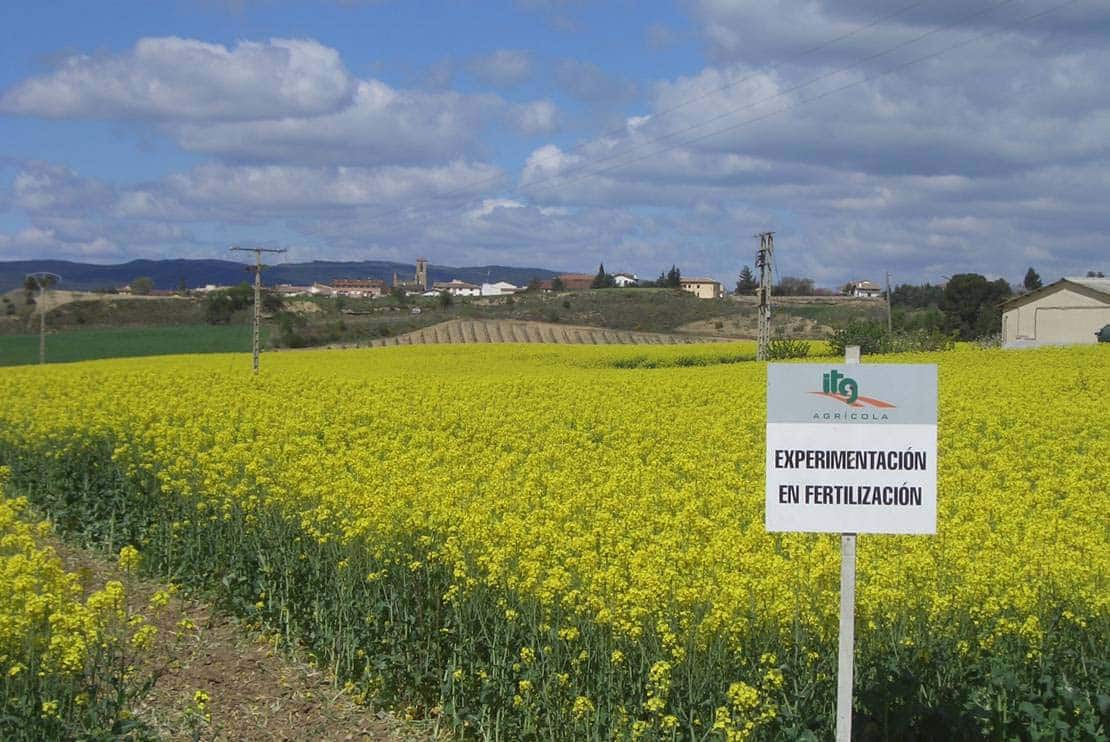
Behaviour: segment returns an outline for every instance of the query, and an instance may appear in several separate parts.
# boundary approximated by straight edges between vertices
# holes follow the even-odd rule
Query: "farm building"
[[[358,279],[336,278],[330,283],[335,295],[357,297],[376,297],[384,295],[387,289],[384,281],[379,279]]]
[[[615,286],[622,288],[638,285],[638,278],[635,274],[623,272],[612,274]]]
[[[1110,323],[1110,278],[1064,278],[1053,283],[1007,301],[1002,306],[1002,334],[1005,347],[1096,343],[1096,335],[1102,327]]]
[[[562,282],[564,290],[588,290],[592,287],[595,276],[587,274],[563,274],[558,277]]]
[[[725,295],[723,286],[720,282],[710,278],[680,278],[680,285],[681,289],[692,293],[698,298],[707,299],[712,299],[721,298]]]
[[[856,280],[849,283],[846,287],[845,293],[850,296],[860,298],[879,298],[882,294],[882,290],[878,285],[870,281],[864,280]]]
[[[446,292],[454,296],[479,296],[481,293],[481,287],[477,285],[469,283],[453,278],[450,282],[435,282],[432,289],[437,292]]]
[[[497,296],[513,294],[521,290],[521,288],[511,283],[503,281],[492,283],[483,283],[481,286],[481,296]]]

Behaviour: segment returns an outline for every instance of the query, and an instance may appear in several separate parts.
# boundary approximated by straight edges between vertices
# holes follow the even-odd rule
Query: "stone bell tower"
[[[416,265],[415,281],[423,291],[427,291],[429,285],[428,280],[428,259],[422,257],[417,258]]]

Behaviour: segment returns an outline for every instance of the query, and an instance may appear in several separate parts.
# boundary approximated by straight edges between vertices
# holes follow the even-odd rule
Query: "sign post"
[[[841,533],[840,605],[838,647],[837,703],[836,736],[837,741],[850,742],[852,731],[852,702],[854,681],[855,587],[856,557],[856,533]],[[860,346],[846,346],[844,363],[848,365],[860,363]]]
[[[837,698],[837,741],[851,739],[854,650],[856,540],[858,533],[936,534],[936,424],[937,374],[935,365],[859,365],[859,347],[849,347],[843,364],[768,364],[765,526],[769,532],[799,531],[841,534],[841,580]]]

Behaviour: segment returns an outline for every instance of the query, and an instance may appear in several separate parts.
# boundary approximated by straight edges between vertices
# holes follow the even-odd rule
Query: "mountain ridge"
[[[64,260],[38,259],[0,262],[0,290],[7,291],[23,285],[26,274],[41,271],[56,273],[62,277],[60,287],[78,290],[90,290],[120,287],[141,276],[152,277],[156,289],[175,290],[183,280],[188,289],[200,288],[208,284],[227,285],[250,280],[249,264],[219,259],[196,259],[134,260],[123,263],[107,265]],[[361,261],[313,261],[302,263],[280,263],[267,266],[263,273],[263,280],[268,285],[283,283],[299,284],[324,283],[336,278],[377,278],[391,284],[394,272],[402,279],[411,279],[415,272],[415,264],[383,260]],[[492,265],[461,267],[429,264],[429,281],[457,279],[473,283],[505,281],[519,285],[525,284],[533,278],[548,279],[562,273],[550,269]]]

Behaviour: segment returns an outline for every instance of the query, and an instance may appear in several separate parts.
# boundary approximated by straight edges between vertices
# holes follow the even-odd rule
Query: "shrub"
[[[843,328],[835,331],[828,341],[829,354],[843,356],[847,346],[858,345],[862,354],[869,355],[883,353],[885,331],[879,323],[860,321],[853,321]]]
[[[794,339],[777,338],[771,341],[768,346],[768,352],[767,356],[769,360],[779,360],[808,357],[810,350],[810,345],[806,340]]]
[[[873,322],[854,322],[842,329],[836,331],[828,341],[828,350],[831,355],[843,355],[846,346],[859,345],[862,354],[867,355],[913,352],[931,352],[952,350],[955,346],[954,337],[939,330],[922,329],[905,332],[887,333],[881,324]]]

